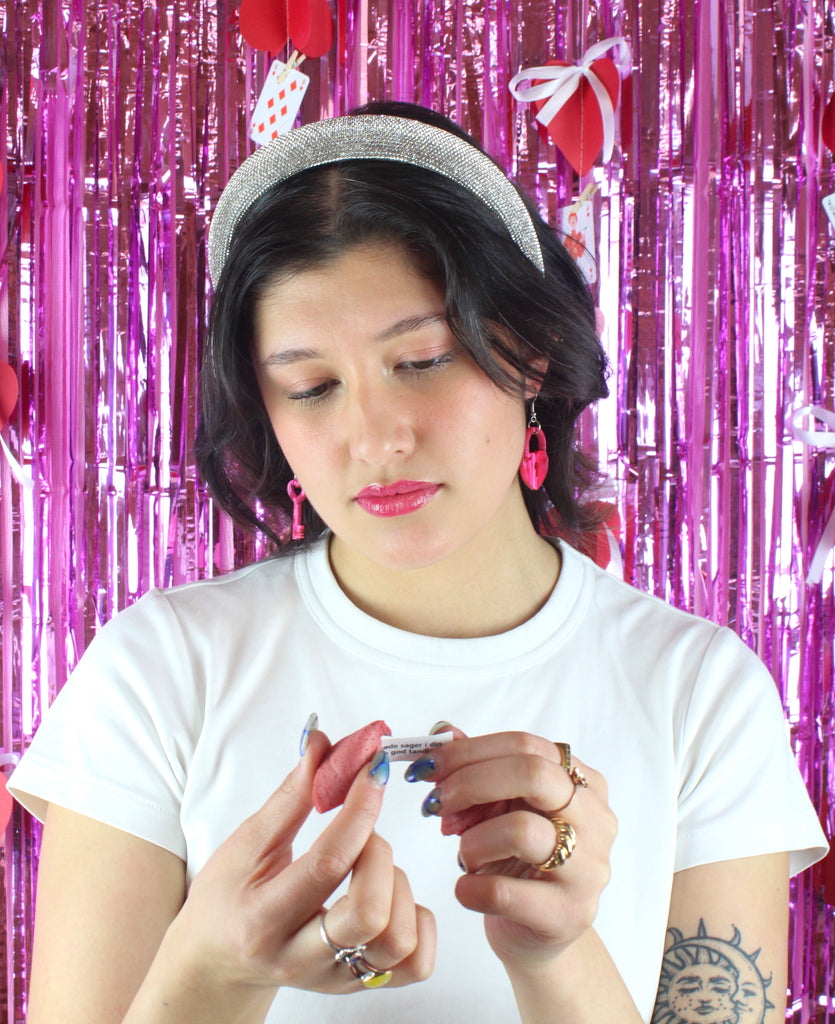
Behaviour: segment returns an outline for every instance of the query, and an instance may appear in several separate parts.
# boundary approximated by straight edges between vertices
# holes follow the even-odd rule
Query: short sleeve
[[[31,744],[10,778],[9,789],[20,803],[42,820],[48,803],[60,805],[150,841],[185,859],[186,849],[180,822],[180,807],[201,718],[200,687],[194,679],[174,612],[162,593],[154,590],[103,626],[45,716]]]
[[[680,780],[676,870],[726,859],[789,851],[791,874],[797,874],[826,854],[826,839],[803,782],[786,735],[786,724],[774,682],[762,663],[731,630],[719,628],[708,647],[696,677],[685,714],[676,751]]]

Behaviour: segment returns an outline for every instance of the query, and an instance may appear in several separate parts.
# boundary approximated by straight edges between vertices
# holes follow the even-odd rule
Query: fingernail
[[[421,757],[412,763],[405,771],[404,777],[407,782],[426,781],[434,772],[436,767],[434,759],[430,757]]]
[[[443,720],[436,722],[429,731],[429,735],[435,735],[439,733],[453,731],[453,727],[450,723]]]
[[[380,787],[385,786],[389,778],[390,771],[388,755],[385,750],[380,750],[375,755],[371,763],[369,770],[369,776]]]
[[[421,812],[424,817],[439,815],[441,808],[441,802],[439,790],[436,788],[431,791],[422,804]]]
[[[308,718],[300,738],[299,751],[300,757],[303,757],[307,749],[309,742],[309,734],[318,727],[318,714],[314,712]]]

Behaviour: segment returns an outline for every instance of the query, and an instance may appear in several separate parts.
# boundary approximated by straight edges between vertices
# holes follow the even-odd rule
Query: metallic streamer
[[[807,587],[804,574],[835,490],[833,456],[795,442],[786,424],[792,410],[803,403],[835,407],[835,234],[819,214],[821,197],[835,189],[830,155],[821,145],[817,120],[833,76],[834,0],[422,0],[334,0],[336,43],[332,53],[303,67],[311,77],[301,121],[344,112],[367,99],[412,99],[449,113],[481,139],[550,217],[592,181],[612,398],[582,419],[581,435],[610,476],[621,514],[624,575],[635,585],[736,629],[769,665],[783,700],[801,770],[830,835],[835,834],[835,744],[833,734],[835,575],[830,558],[820,586]],[[0,221],[0,350],[21,375],[21,401],[4,437],[36,480],[33,492],[22,492],[0,461],[0,672],[3,750],[20,751],[100,624],[147,589],[226,571],[264,551],[214,510],[196,476],[191,456],[197,359],[205,329],[208,286],[205,246],[209,213],[224,183],[252,148],[245,126],[269,62],[243,45],[232,0],[113,0],[94,6],[75,0],[9,0],[5,7],[0,117],[6,142]],[[613,160],[581,181],[506,91],[507,80],[521,67],[580,55],[590,44],[615,34],[630,40],[634,69]],[[801,1021],[835,1021],[835,869],[831,858],[792,886],[790,1016]],[[39,832],[16,810],[1,861],[5,898],[3,1010],[10,1021],[24,1021]]]

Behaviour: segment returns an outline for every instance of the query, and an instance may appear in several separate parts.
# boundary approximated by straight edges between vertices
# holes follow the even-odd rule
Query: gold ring
[[[554,827],[556,835],[555,845],[551,854],[543,863],[535,865],[539,871],[547,872],[564,865],[573,852],[576,842],[576,833],[572,825],[558,816],[548,817]]]
[[[572,766],[567,773],[574,787],[568,800],[560,807],[553,810],[548,816],[557,815],[566,810],[573,800],[578,788],[588,788],[588,783],[585,777],[582,773],[576,766]]]
[[[571,763],[570,744],[563,742],[555,742],[555,746],[559,749],[562,761],[562,765],[568,773],[571,771]]]

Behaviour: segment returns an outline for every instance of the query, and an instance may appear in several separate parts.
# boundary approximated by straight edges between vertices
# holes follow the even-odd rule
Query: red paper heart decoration
[[[6,362],[0,360],[0,430],[8,423],[16,406],[19,394],[19,385],[16,371]]]
[[[835,93],[833,93],[824,110],[821,122],[821,135],[824,143],[830,151],[835,151]]]
[[[602,149],[604,140],[602,116],[598,100],[588,80],[583,78],[574,94],[564,104],[546,127],[547,133],[580,177],[588,173]],[[600,79],[609,96],[614,110],[617,106],[620,84],[620,74],[613,60],[604,57],[592,62],[588,69]],[[572,66],[570,62],[557,60],[547,62],[547,66]],[[537,112],[549,101],[543,98],[533,103]],[[539,84],[541,80],[534,80],[533,85]]]
[[[283,48],[287,42],[288,32],[286,14],[287,9],[284,0],[242,0],[239,12],[239,28],[246,42],[255,49],[274,52]]]
[[[291,14],[291,26],[290,35],[296,47],[308,57],[318,58],[329,52],[333,44],[334,34],[333,18],[327,0],[303,0],[306,10],[306,32],[302,28],[302,20],[300,16],[298,29],[295,29],[295,23]]]
[[[333,43],[334,32],[332,15],[327,0],[242,0],[239,12],[239,28],[247,43],[254,48],[264,51],[275,52],[283,48],[289,39],[296,50],[308,57],[320,57],[329,51]]]
[[[10,820],[13,807],[13,798],[7,788],[7,778],[0,772],[0,834],[4,833]]]
[[[620,536],[621,528],[621,522],[617,507],[613,504],[601,502],[593,502],[586,506],[586,510],[603,519],[597,528],[589,533],[580,536],[578,546],[579,550],[590,558],[601,568],[606,568],[611,560],[611,553],[609,536],[610,532],[617,541]]]

